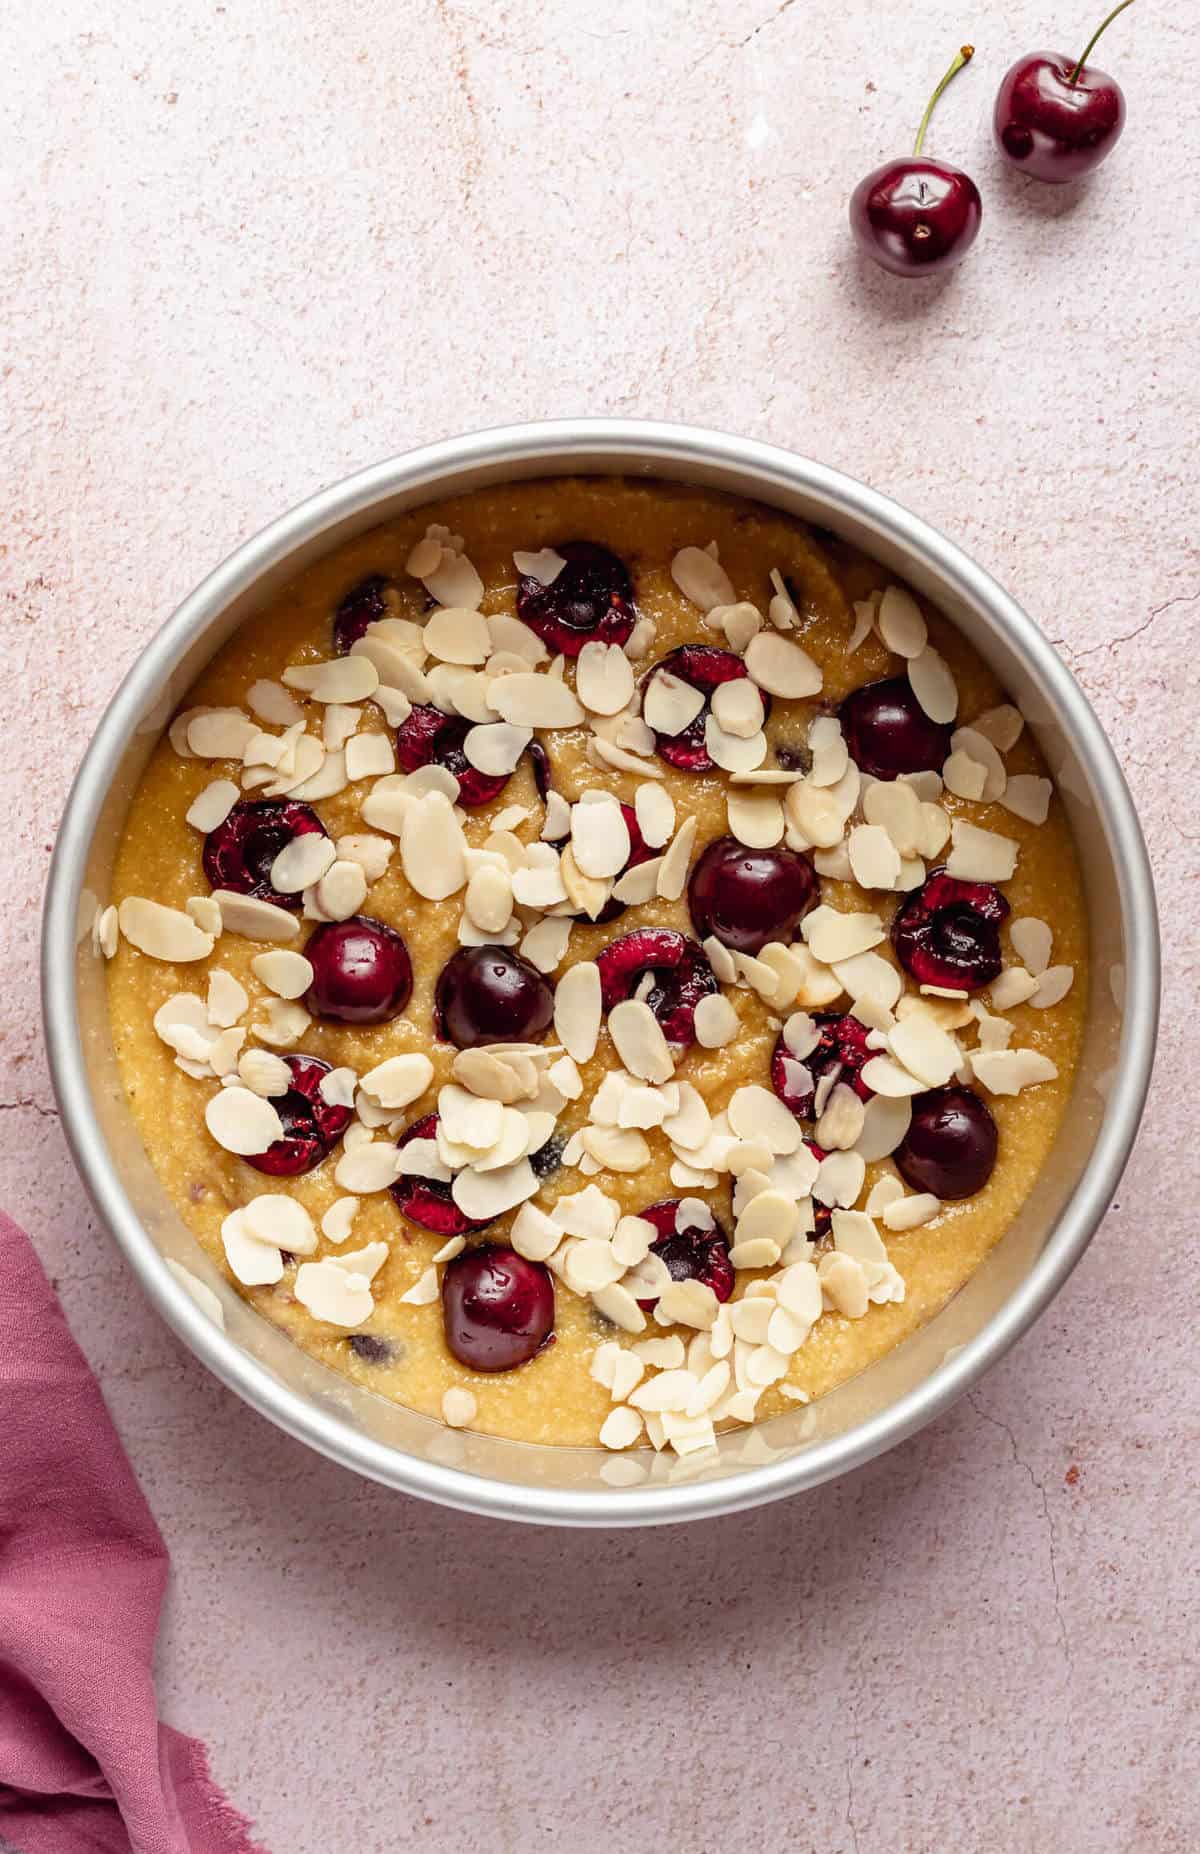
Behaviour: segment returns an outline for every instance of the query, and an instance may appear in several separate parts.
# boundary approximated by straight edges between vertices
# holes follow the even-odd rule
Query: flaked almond
[[[1070,991],[1074,982],[1074,967],[1067,965],[1058,965],[1046,969],[1037,979],[1037,989],[1030,1001],[1034,1008],[1045,1009],[1058,1004]]]
[[[1047,778],[1029,774],[1016,774],[1009,777],[1006,787],[999,801],[1006,809],[1029,823],[1040,826],[1046,822],[1053,793],[1053,783]]]
[[[362,710],[356,706],[335,703],[326,705],[322,720],[322,741],[328,752],[343,749],[359,727],[362,717]]]
[[[834,970],[816,958],[807,946],[800,944],[789,949],[800,964],[801,974],[792,1002],[793,1006],[809,1011],[822,1009],[838,1000],[843,995],[844,986]]]
[[[432,571],[420,576],[431,595],[441,606],[476,611],[482,600],[484,588],[480,575],[468,558],[460,551],[443,546],[439,563]]]
[[[719,684],[713,692],[711,703],[712,712],[721,728],[728,734],[747,739],[754,737],[762,730],[764,722],[764,710],[761,696],[754,682],[746,677]]]
[[[818,694],[823,684],[822,672],[817,664],[800,646],[777,632],[762,632],[751,640],[744,659],[750,676],[759,687],[783,699],[800,699]]]
[[[990,998],[994,1009],[1003,1012],[1014,1008],[1034,997],[1040,982],[1022,966],[1016,965],[1005,968],[990,985]]]
[[[486,932],[499,932],[506,926],[512,912],[513,889],[511,876],[507,870],[494,865],[486,865],[475,870],[467,885],[465,903],[468,913],[479,928]]]
[[[215,890],[212,899],[219,906],[223,929],[249,939],[262,942],[289,940],[299,932],[299,921],[290,912],[256,897],[223,890]]]
[[[717,766],[730,773],[745,774],[760,768],[767,751],[766,735],[761,731],[747,738],[728,733],[721,727],[712,711],[705,716],[704,730],[706,751]]]
[[[504,720],[522,727],[553,729],[578,726],[585,720],[585,711],[574,693],[565,683],[552,675],[532,671],[503,676],[489,686],[489,700],[493,708]]]
[[[828,1151],[844,1151],[856,1146],[862,1135],[865,1123],[865,1107],[861,1099],[853,1088],[839,1080],[830,1091],[815,1125],[814,1136],[817,1145]]]
[[[210,969],[206,1001],[206,1007],[209,1024],[225,1030],[236,1024],[248,1009],[249,999],[244,987],[233,975],[220,968]]]
[[[521,576],[536,579],[543,587],[552,585],[567,564],[566,560],[551,547],[546,547],[536,552],[517,550],[512,555],[514,565]]]
[[[785,813],[789,827],[797,836],[795,847],[830,849],[841,842],[845,831],[846,815],[832,789],[815,785],[810,778],[803,778],[790,785],[784,801]]]
[[[956,796],[969,801],[978,801],[982,799],[987,781],[987,769],[982,763],[972,758],[963,750],[956,750],[949,755],[942,768],[942,776],[946,789]]]
[[[526,932],[520,943],[521,953],[540,971],[547,974],[556,970],[566,955],[573,923],[568,918],[549,918],[538,922]]]
[[[975,882],[1001,883],[1011,879],[1016,867],[1019,845],[1015,840],[980,828],[957,816],[951,826],[952,848],[946,860],[946,873],[958,879]]]
[[[615,644],[607,645],[598,640],[589,640],[583,647],[576,661],[576,693],[583,704],[590,712],[606,716],[615,715],[627,707],[634,695],[635,681],[632,667],[621,646]]]
[[[312,700],[322,703],[356,703],[371,696],[381,680],[374,664],[366,655],[346,655],[318,663],[293,666],[284,670],[282,679],[285,684],[308,694]]]
[[[563,851],[559,863],[560,878],[566,896],[576,910],[584,913],[594,921],[606,906],[613,886],[610,881],[586,876],[579,867],[572,847],[568,845]]]
[[[739,1140],[765,1143],[773,1153],[783,1156],[795,1153],[801,1143],[801,1133],[797,1122],[775,1095],[760,1085],[752,1084],[735,1089],[727,1110],[730,1127]]]
[[[577,962],[566,970],[556,987],[554,1020],[556,1036],[576,1063],[587,1063],[594,1055],[602,1019],[600,972],[595,962]]]
[[[717,993],[701,998],[694,1011],[694,1028],[697,1043],[703,1048],[712,1049],[725,1047],[736,1039],[740,1028],[740,1020],[734,1007],[724,995]]]
[[[861,1193],[865,1182],[865,1162],[859,1153],[852,1151],[833,1151],[820,1161],[812,1188],[812,1196],[819,1203],[829,1207],[838,1206],[848,1208],[854,1205]]]
[[[195,711],[186,728],[186,742],[192,757],[216,759],[224,758],[240,760],[248,742],[259,730],[239,709],[217,709]]]
[[[224,1219],[221,1229],[223,1247],[229,1267],[238,1281],[247,1286],[273,1285],[281,1279],[284,1271],[282,1255],[277,1244],[265,1242],[252,1235],[245,1225],[241,1211],[235,1210]]]
[[[235,1085],[218,1090],[206,1104],[205,1119],[210,1134],[223,1149],[240,1156],[257,1155],[283,1136],[283,1127],[278,1113],[269,1100],[243,1086]]]
[[[896,585],[889,585],[880,598],[876,622],[879,633],[889,650],[907,659],[919,657],[926,648],[928,634],[926,624],[916,600],[906,589]]]
[[[585,876],[595,879],[613,878],[623,869],[631,853],[630,833],[618,801],[609,793],[592,794],[594,802],[580,801],[571,807],[571,844],[576,865]]]
[[[863,1125],[855,1149],[868,1164],[889,1156],[902,1143],[911,1122],[911,1100],[907,1095],[891,1097],[876,1095],[865,1104]]]
[[[467,1217],[488,1222],[537,1194],[538,1181],[526,1157],[508,1166],[487,1171],[471,1169],[460,1172],[453,1181],[452,1194],[458,1207]]]
[[[674,1063],[663,1031],[648,1005],[635,999],[618,1003],[609,1014],[608,1028],[617,1052],[629,1073],[643,1080],[656,1084],[670,1081],[674,1074]]]
[[[714,628],[723,631],[730,648],[738,654],[743,654],[750,641],[763,628],[763,619],[757,608],[751,603],[743,601],[733,605],[712,607],[707,616],[708,623]]]
[[[886,832],[901,857],[910,857],[922,853],[923,833],[921,802],[912,786],[903,780],[874,782],[867,787],[862,800],[863,815],[870,824],[880,827]]]
[[[1025,1088],[1058,1078],[1058,1069],[1052,1060],[1031,1048],[986,1051],[979,1049],[972,1053],[971,1064],[974,1075],[990,1092],[1000,1095],[1016,1095]]]
[[[379,732],[365,732],[356,734],[346,742],[344,757],[344,767],[347,781],[352,783],[363,779],[389,775],[395,771],[395,751],[387,736]]]
[[[810,724],[808,740],[812,761],[809,777],[814,786],[824,788],[835,786],[846,774],[849,762],[848,749],[838,720],[835,716],[817,715]]]
[[[424,643],[429,654],[444,663],[465,666],[476,666],[485,662],[491,653],[492,643],[486,620],[475,607],[444,606],[431,613],[424,627]]]
[[[306,899],[311,900],[314,912],[325,920],[340,921],[349,919],[359,911],[366,897],[368,885],[366,875],[360,863],[336,858],[312,890],[306,891]]]
[[[638,785],[635,795],[634,806],[638,825],[647,847],[654,849],[663,847],[669,842],[675,830],[676,814],[674,802],[669,793],[661,786],[650,783]]]
[[[288,690],[281,684],[273,680],[261,679],[251,684],[246,695],[247,706],[259,719],[271,725],[286,728],[303,719],[303,711]]]
[[[1009,933],[1012,946],[1030,973],[1039,978],[1050,964],[1053,942],[1052,930],[1046,922],[1036,917],[1022,917],[1012,922]]]
[[[874,1091],[876,1095],[894,1098],[909,1097],[925,1091],[926,1084],[889,1055],[877,1055],[872,1057],[863,1065],[861,1076],[863,1083]]]
[[[193,800],[186,813],[186,821],[199,831],[207,833],[215,829],[224,822],[233,806],[240,799],[240,789],[234,781],[226,779],[218,779],[206,786]]]
[[[213,951],[214,937],[203,931],[187,913],[141,897],[127,897],[118,907],[119,929],[125,939],[139,951],[157,960],[174,963],[192,962],[206,957]]]
[[[831,966],[872,949],[887,937],[878,915],[866,912],[843,913],[823,903],[806,916],[801,925],[803,938],[813,956],[824,963]]]
[[[784,836],[785,822],[783,806],[779,799],[770,793],[731,787],[726,794],[728,830],[738,841],[751,848],[769,848],[779,843]]]
[[[819,1286],[832,1309],[851,1319],[863,1318],[868,1308],[869,1298],[866,1273],[861,1262],[847,1254],[835,1251],[822,1256],[818,1271]]]
[[[427,1266],[415,1282],[399,1296],[401,1303],[419,1306],[432,1305],[439,1299],[439,1286],[436,1266]]]
[[[921,708],[932,720],[940,724],[948,724],[956,719],[958,708],[958,692],[953,676],[941,655],[931,646],[927,646],[920,654],[908,660],[907,671],[910,684]]]
[[[402,823],[400,839],[401,855],[406,878],[417,893],[430,900],[442,900],[462,888],[466,880],[465,850],[466,842],[459,819],[447,797],[441,792],[431,790],[408,803]]]
[[[701,691],[667,671],[660,669],[650,676],[645,686],[642,708],[644,721],[656,733],[671,737],[677,736],[693,723],[704,708],[705,698]]]
[[[981,796],[984,803],[996,802],[1002,795],[1007,786],[1007,772],[999,752],[994,743],[976,728],[968,726],[957,729],[951,740],[952,753],[962,753],[984,770],[984,782]]]
[[[685,546],[676,553],[671,562],[671,577],[685,598],[707,614],[715,607],[733,605],[737,599],[732,583],[716,556],[716,543],[711,543],[712,551],[694,546]]]
[[[1017,708],[1010,704],[1002,704],[977,717],[972,724],[973,728],[990,740],[1001,753],[1008,752],[1016,743],[1024,729],[1024,719]]]
[[[375,1309],[368,1276],[343,1266],[344,1257],[329,1257],[316,1262],[305,1262],[298,1268],[294,1286],[295,1297],[319,1321],[345,1328],[360,1326]]]
[[[883,1207],[882,1218],[885,1227],[893,1231],[906,1231],[925,1225],[938,1215],[942,1208],[940,1200],[932,1194],[922,1193],[899,1197]]]
[[[887,831],[879,825],[865,824],[852,828],[847,839],[847,855],[855,879],[862,888],[891,890],[895,888],[901,872],[901,860],[900,855]]]
[[[896,1061],[931,1088],[941,1087],[948,1083],[960,1064],[961,1054],[954,1039],[934,1023],[928,1014],[922,1011],[913,1013],[901,1019],[887,1035],[888,1048]]]
[[[626,905],[641,905],[655,898],[658,893],[658,885],[663,861],[663,857],[652,857],[631,867],[614,882],[612,893],[613,899]]]
[[[237,1069],[240,1078],[251,1091],[264,1097],[277,1097],[289,1091],[292,1081],[290,1069],[283,1058],[266,1049],[254,1047],[244,1051],[238,1056]]]
[[[322,834],[310,832],[294,836],[276,856],[271,866],[270,877],[271,885],[280,895],[297,893],[317,882],[335,860],[336,852],[332,839]]]
[[[361,1077],[361,1087],[383,1107],[398,1110],[408,1106],[427,1090],[433,1079],[433,1064],[424,1053],[415,1052],[389,1057]]]
[[[676,834],[673,841],[661,860],[657,884],[658,894],[662,899],[677,900],[682,896],[687,879],[691,856],[698,830],[698,818],[693,816],[686,819]]]
[[[314,1254],[318,1245],[317,1232],[308,1210],[294,1198],[282,1192],[267,1192],[255,1196],[240,1211],[242,1228],[257,1240],[297,1254]]]

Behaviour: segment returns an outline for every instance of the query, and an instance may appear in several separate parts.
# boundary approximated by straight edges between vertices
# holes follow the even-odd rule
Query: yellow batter
[[[889,583],[881,568],[816,538],[797,522],[757,505],[662,483],[567,479],[525,483],[431,505],[358,538],[309,570],[223,648],[189,694],[187,705],[240,706],[256,678],[278,679],[285,667],[330,657],[330,617],[345,592],[370,572],[395,578],[409,617],[423,617],[425,588],[404,574],[405,559],[432,521],[461,534],[485,585],[484,613],[515,612],[514,549],[536,550],[575,536],[609,545],[630,567],[638,609],[658,626],[649,663],[684,641],[720,642],[673,583],[669,565],[679,547],[714,542],[738,595],[766,611],[771,567],[783,570],[799,597],[802,645],[824,670],[824,694],[814,702],[774,702],[767,738],[803,739],[810,715],[831,708],[850,689],[903,669],[874,632],[851,657],[852,602]],[[1057,797],[1046,823],[1036,828],[999,807],[968,804],[945,792],[940,803],[1020,842],[1017,874],[1003,886],[1015,918],[1034,914],[1054,925],[1054,961],[1076,967],[1074,989],[1053,1009],[1013,1008],[1014,1043],[1046,1053],[1060,1076],[1014,1098],[986,1098],[999,1128],[1000,1156],[988,1186],[974,1198],[947,1206],[932,1224],[888,1237],[888,1252],[907,1285],[904,1303],[872,1306],[859,1321],[828,1312],[792,1360],[789,1383],[815,1397],[860,1371],[932,1316],[967,1279],[1019,1210],[1049,1153],[1071,1091],[1086,1000],[1086,930],[1075,851]],[[561,1444],[593,1443],[612,1404],[587,1369],[598,1342],[614,1337],[585,1300],[557,1285],[556,1342],[528,1365],[504,1375],[470,1373],[445,1348],[439,1305],[401,1305],[399,1296],[420,1277],[442,1240],[405,1224],[386,1191],[364,1198],[349,1247],[380,1238],[392,1246],[373,1288],[377,1307],[364,1330],[395,1342],[391,1363],[359,1359],[343,1331],[315,1320],[291,1293],[292,1268],[276,1286],[239,1290],[269,1319],[329,1366],[399,1402],[436,1416],[449,1386],[467,1386],[477,1399],[476,1427],[508,1437]],[[213,1143],[202,1114],[215,1085],[183,1074],[151,1024],[156,1008],[181,988],[204,992],[209,966],[230,971],[249,992],[251,1029],[268,994],[250,969],[262,946],[226,932],[209,960],[192,966],[158,963],[122,941],[110,967],[111,1022],[120,1069],[147,1150],[183,1218],[227,1275],[220,1230],[227,1213],[265,1190],[293,1192],[317,1222],[340,1193],[331,1177],[337,1154],[299,1179],[266,1178]],[[362,1073],[392,1054],[424,1050],[435,1062],[434,1086],[405,1115],[411,1121],[432,1110],[455,1051],[434,1039],[431,1009],[435,979],[456,946],[462,896],[431,904],[407,886],[397,854],[362,909],[402,930],[414,967],[414,996],[397,1021],[361,1030],[313,1019],[303,1050]],[[113,901],[135,894],[182,908],[188,897],[209,892],[201,865],[202,836],[184,821],[190,802],[217,775],[236,777],[238,768],[179,756],[163,738],[132,805],[115,869]],[[744,1082],[765,1084],[776,1031],[755,992],[725,987],[741,1019],[741,1035],[724,1050],[691,1049],[677,1071],[701,1091],[714,1115]],[[931,636],[958,682],[960,725],[1006,699],[990,672],[948,622],[926,609]],[[602,787],[632,803],[635,776],[599,770],[583,757],[583,729],[546,736],[559,789],[569,798]],[[726,775],[691,776],[666,770],[681,821],[693,812],[700,824],[696,853],[725,830]],[[606,928],[575,927],[567,960],[585,959],[636,924],[692,931],[685,898],[650,902]],[[594,1181],[629,1213],[681,1191],[670,1182],[667,1140],[651,1131],[652,1167],[634,1177],[604,1172]],[[469,843],[482,844],[495,812],[517,803],[531,808],[520,837],[535,840],[544,816],[525,760],[494,805],[465,813]],[[331,836],[360,830],[365,781],[314,805]],[[603,1032],[579,1102],[567,1104],[558,1131],[571,1132],[615,1056]],[[890,919],[889,898],[825,879],[822,898],[840,909],[879,908]],[[1027,730],[1006,758],[1009,773],[1046,771]],[[567,1167],[549,1178],[536,1201],[544,1207],[588,1181]],[[723,1177],[712,1208],[730,1231],[729,1178]],[[788,1407],[775,1387],[758,1404],[763,1417]],[[363,729],[386,728],[382,713],[367,702]],[[487,1232],[503,1242],[510,1216]],[[891,1163],[869,1166],[867,1188]],[[755,1277],[740,1273],[737,1294]]]

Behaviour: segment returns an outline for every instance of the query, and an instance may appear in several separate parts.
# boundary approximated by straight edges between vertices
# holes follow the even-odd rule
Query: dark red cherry
[[[270,1098],[283,1124],[283,1134],[262,1153],[248,1157],[245,1162],[260,1172],[275,1176],[296,1176],[309,1171],[322,1162],[344,1132],[352,1117],[351,1108],[327,1103],[319,1092],[322,1078],[330,1072],[330,1064],[314,1057],[287,1056],[283,1058],[291,1073],[291,1084],[286,1094]]]
[[[654,983],[645,999],[670,1043],[686,1048],[694,1040],[694,1013],[701,998],[720,989],[703,950],[695,940],[669,929],[643,928],[622,936],[605,947],[595,958],[601,977],[603,1011],[608,1012],[618,1003],[634,996],[646,975],[652,975]]]
[[[651,1245],[651,1252],[662,1259],[674,1281],[697,1280],[712,1289],[718,1301],[724,1302],[730,1298],[735,1284],[735,1275],[725,1231],[716,1219],[711,1229],[689,1224],[683,1231],[677,1230],[677,1216],[681,1199],[671,1198],[654,1203],[636,1214],[653,1224],[660,1235]],[[640,1302],[644,1310],[653,1307],[653,1301]]]
[[[892,943],[902,966],[918,983],[972,992],[990,983],[1002,970],[999,927],[1009,912],[1009,904],[997,888],[987,883],[975,883],[954,879],[939,869],[931,873],[923,885],[902,900],[892,924]]]
[[[212,888],[250,895],[295,912],[304,906],[301,893],[280,894],[271,885],[271,870],[276,857],[295,837],[307,834],[327,834],[316,812],[308,804],[286,800],[244,800],[235,804],[224,821],[206,836],[202,858],[204,871]]]
[[[1042,51],[1020,59],[1010,67],[1001,83],[994,108],[994,134],[1002,154],[1021,171],[1047,183],[1064,183],[1090,172],[1106,158],[1122,134],[1126,113],[1124,96],[1116,80],[1085,63],[1101,33],[1133,0],[1125,0],[1102,23],[1080,59]]]
[[[636,619],[631,578],[623,561],[609,549],[588,541],[557,542],[553,548],[567,563],[549,586],[527,574],[518,577],[517,614],[553,652],[576,658],[587,641],[624,645],[633,631]]]
[[[850,756],[860,770],[881,781],[891,781],[904,774],[926,771],[939,771],[950,753],[953,725],[935,723],[921,707],[907,676],[899,676],[860,686],[843,700],[838,714]]]
[[[444,1238],[485,1230],[494,1219],[479,1221],[467,1217],[454,1201],[450,1183],[402,1174],[390,1187],[391,1196],[403,1216],[420,1227]],[[414,1140],[434,1140],[437,1134],[439,1115],[435,1112],[424,1116],[403,1131],[396,1143],[401,1148]]]
[[[412,994],[412,966],[402,935],[384,922],[357,914],[345,920],[321,924],[311,934],[303,950],[315,973],[305,1001],[311,1012],[324,1019],[362,1025],[390,1021],[403,1011]]]
[[[820,882],[808,858],[786,848],[751,850],[729,835],[710,842],[692,871],[688,887],[689,910],[698,936],[706,940],[711,934],[731,949],[754,955],[771,941],[790,942],[800,921],[819,898]]]
[[[503,791],[511,775],[490,776],[471,766],[464,753],[462,743],[474,724],[462,717],[447,715],[433,705],[416,704],[398,730],[396,740],[398,766],[405,772],[413,772],[430,763],[441,765],[459,781],[459,801],[469,809],[492,802]]]
[[[721,684],[745,678],[748,674],[744,661],[733,653],[708,645],[684,645],[669,653],[648,671],[643,681],[643,690],[655,674],[666,672],[704,694],[706,704],[693,721],[677,735],[655,734],[656,750],[661,758],[678,770],[694,773],[705,773],[714,770],[714,763],[708,753],[705,738],[705,721],[711,707],[711,696]],[[764,716],[770,712],[770,697],[762,693]]]
[[[478,947],[463,947],[450,958],[436,982],[435,1009],[437,1035],[463,1049],[496,1042],[535,1041],[543,1035],[553,1020],[554,996],[552,985],[532,964],[512,949],[490,944]]]
[[[478,1372],[505,1372],[527,1363],[541,1348],[554,1329],[555,1299],[553,1280],[545,1265],[522,1257],[510,1248],[490,1243],[465,1251],[446,1265],[442,1283],[443,1320],[447,1345],[459,1362]]]
[[[922,155],[926,130],[936,103],[952,78],[973,56],[973,47],[964,46],[931,98],[920,127],[913,155],[888,161],[861,180],[851,198],[849,212],[852,232],[861,250],[884,269],[903,277],[929,276],[959,263],[978,235],[982,214],[982,201],[976,183],[961,169]]]
[[[914,1097],[910,1127],[893,1157],[903,1179],[917,1192],[928,1192],[944,1200],[962,1199],[980,1191],[989,1180],[997,1158],[998,1134],[994,1119],[981,1098],[970,1087],[948,1086]]]
[[[391,582],[380,574],[366,577],[350,590],[341,601],[334,616],[333,635],[335,648],[339,654],[348,654],[352,646],[365,635],[370,625],[390,615],[387,597]]]
[[[867,1045],[868,1028],[852,1014],[820,1013],[813,1019],[820,1027],[820,1039],[812,1053],[802,1060],[792,1056],[781,1034],[774,1048],[770,1070],[772,1087],[781,1101],[799,1119],[813,1119],[816,1086],[827,1074],[853,1087],[863,1101],[870,1100],[874,1091],[861,1079],[861,1070],[873,1053]],[[811,1079],[811,1086],[804,1085],[802,1077],[806,1071]]]

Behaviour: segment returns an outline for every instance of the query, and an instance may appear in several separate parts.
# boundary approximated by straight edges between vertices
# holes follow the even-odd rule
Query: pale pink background
[[[229,0],[18,0],[5,25],[3,382],[5,790],[3,1202],[31,1228],[103,1385],[176,1560],[160,1662],[166,1715],[210,1742],[216,1770],[277,1853],[668,1848],[858,1854],[1192,1849],[1200,1836],[1196,1787],[1196,996],[1197,430],[1197,108],[1184,74],[1200,54],[1200,15],[1177,0],[1148,0],[1117,23],[1101,61],[1124,80],[1131,114],[1125,142],[1091,187],[1039,192],[1002,172],[988,141],[989,98],[1008,60],[1045,38],[1043,5],[857,1]],[[321,483],[427,438],[510,419],[583,412],[665,415],[786,443],[871,480],[956,536],[1024,601],[1076,670],[1122,755],[1155,856],[1167,951],[1166,1012],[1156,1087],[1134,1162],[1092,1251],[1037,1331],[951,1416],[845,1483],[748,1516],[655,1535],[571,1536],[456,1518],[360,1483],[283,1438],[214,1385],[154,1320],[86,1205],[55,1118],[38,1037],[35,973],[39,892],[68,778],[116,680],[181,596],[240,539]],[[904,146],[929,86],[965,34],[980,54],[945,102],[930,145],[973,169],[987,197],[984,233],[967,266],[943,289],[897,284],[859,266],[846,239],[845,198],[862,171]],[[1100,3],[1055,6],[1070,50]]]

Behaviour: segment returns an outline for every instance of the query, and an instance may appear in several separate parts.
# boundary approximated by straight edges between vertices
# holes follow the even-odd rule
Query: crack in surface
[[[771,26],[788,11],[795,4],[795,0],[782,0],[782,4],[777,7],[774,13],[755,27],[751,31],[746,37],[736,42],[736,49],[742,49]]]
[[[1142,635],[1162,613],[1177,605],[1192,604],[1200,600],[1200,591],[1174,597],[1151,609],[1147,617],[1131,631],[1081,650],[1073,650],[1072,654],[1081,660],[1103,651],[1111,652]],[[1073,648],[1064,640],[1050,640],[1058,647]]]
[[[31,1111],[42,1117],[57,1120],[59,1116],[57,1107],[42,1104],[30,1098],[21,1098],[13,1101],[0,1102],[0,1112],[17,1111]]]
[[[975,1391],[968,1391],[966,1400],[982,1419],[1002,1432],[1008,1442],[1013,1462],[1024,1471],[1039,1498],[1046,1529],[1047,1547],[1053,1594],[1053,1606],[1061,1644],[1069,1675],[1073,1675],[1073,1659],[1069,1637],[1061,1606],[1061,1590],[1058,1574],[1054,1525],[1044,1484],[1037,1476],[1032,1467],[1020,1454],[1015,1435],[1009,1424],[989,1411],[981,1404]]]
[[[846,1798],[845,1819],[855,1854],[861,1854],[858,1830],[855,1812],[854,1767],[858,1760],[861,1746],[860,1730],[857,1710],[852,1704],[849,1708],[853,1735],[853,1741],[845,1759]]]

